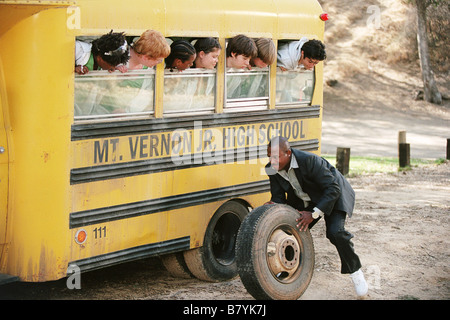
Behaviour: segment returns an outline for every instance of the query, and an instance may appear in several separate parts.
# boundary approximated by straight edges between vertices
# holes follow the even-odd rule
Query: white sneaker
[[[368,285],[364,277],[363,273],[361,269],[359,269],[359,270],[351,274],[350,276],[353,282],[356,292],[357,296],[361,297],[366,295],[368,291]]]

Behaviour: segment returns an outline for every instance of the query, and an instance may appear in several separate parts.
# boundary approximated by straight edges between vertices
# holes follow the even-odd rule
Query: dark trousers
[[[345,220],[347,215],[344,211],[335,210],[329,215],[324,216],[326,227],[326,236],[337,249],[341,262],[341,273],[346,274],[352,273],[361,268],[361,263],[357,254],[355,253],[351,239],[353,238],[353,234],[345,230]],[[309,226],[310,230],[321,218],[317,218]],[[301,211],[305,210],[303,204],[298,204],[297,209]],[[308,211],[313,211],[314,204],[305,209]]]

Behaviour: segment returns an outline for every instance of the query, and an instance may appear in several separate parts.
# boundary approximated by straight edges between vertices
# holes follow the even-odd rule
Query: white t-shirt
[[[75,55],[75,65],[85,65],[88,61],[90,57],[91,53],[92,44],[76,40]]]
[[[304,44],[309,41],[305,36],[298,41],[292,41],[280,46],[277,53],[277,66],[282,67],[288,70],[294,70],[298,68],[298,63],[301,57],[301,49]]]

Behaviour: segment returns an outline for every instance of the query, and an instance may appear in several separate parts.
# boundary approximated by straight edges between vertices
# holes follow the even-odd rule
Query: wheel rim
[[[301,241],[295,235],[295,233],[288,229],[276,229],[271,235],[267,244],[267,248],[266,255],[269,269],[275,279],[283,283],[288,283],[294,281],[299,276],[301,268],[301,254],[302,250]]]

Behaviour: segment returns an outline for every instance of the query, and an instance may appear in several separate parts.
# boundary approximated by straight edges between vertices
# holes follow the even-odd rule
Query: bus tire
[[[184,259],[183,252],[175,252],[177,253],[167,254],[160,257],[162,262],[162,263],[171,276],[178,278],[183,278],[188,279],[193,278],[192,274],[189,270]]]
[[[201,280],[213,282],[230,280],[238,275],[235,257],[235,246],[237,234],[242,221],[248,213],[247,207],[236,201],[228,201],[221,206],[212,217],[205,232],[203,246],[195,249],[189,250],[184,252],[185,261],[189,269],[195,277]]]
[[[288,205],[278,204],[274,205],[264,205],[253,210],[243,221],[237,237],[236,250],[236,258],[239,276],[246,289],[255,299],[268,300],[297,300],[304,292],[310,283],[313,273],[315,255],[312,237],[309,230],[300,232],[296,226],[296,220],[299,216],[298,211]]]

